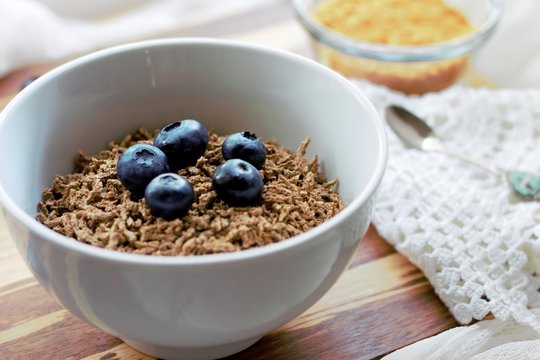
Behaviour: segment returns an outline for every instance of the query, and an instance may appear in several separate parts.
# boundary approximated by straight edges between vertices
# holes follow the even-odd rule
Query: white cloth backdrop
[[[28,64],[45,62],[74,56],[100,48],[136,39],[154,36],[188,26],[205,22],[261,5],[266,2],[287,0],[94,0],[90,1],[60,0],[0,0],[0,77],[14,69]],[[477,54],[474,64],[477,69],[500,86],[511,87],[540,87],[540,31],[536,31],[538,18],[540,14],[540,0],[506,0],[502,21],[491,41]]]
[[[503,7],[503,16],[493,37],[478,53],[474,62],[475,68],[502,87],[518,87],[522,88],[535,87],[540,87],[540,34],[538,22],[540,15],[540,0],[504,0]]]
[[[153,36],[157,36],[183,28],[207,22],[253,8],[269,2],[282,0],[128,0],[95,0],[87,1],[49,0],[0,0],[0,76],[24,65],[64,59],[109,46]]]

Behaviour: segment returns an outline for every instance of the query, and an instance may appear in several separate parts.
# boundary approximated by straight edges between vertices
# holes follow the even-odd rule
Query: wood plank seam
[[[24,281],[20,281],[25,283],[18,285],[14,286],[10,286],[8,289],[4,290],[2,289],[4,288],[0,288],[0,297],[1,297],[20,291],[36,286],[39,286],[39,284],[34,278],[30,278],[26,280],[31,280],[30,282]]]
[[[141,353],[135,350],[124,343],[123,343],[110,349],[82,358],[81,360],[128,360],[135,359],[139,360],[144,359],[146,360],[155,359],[155,358]]]
[[[396,296],[400,295],[400,294],[409,292],[421,287],[430,286],[429,282],[425,281],[406,287],[401,287],[394,290],[382,292],[366,298],[361,298],[357,300],[342,304],[335,307],[331,307],[324,309],[322,309],[315,314],[311,314],[304,316],[292,321],[289,326],[285,325],[286,330],[297,330],[309,328],[330,320],[340,313],[360,308],[365,305]]]
[[[67,310],[63,309],[39,317],[22,323],[14,326],[9,329],[0,332],[0,345],[29,335],[50,326],[60,322],[66,319],[70,314]]]

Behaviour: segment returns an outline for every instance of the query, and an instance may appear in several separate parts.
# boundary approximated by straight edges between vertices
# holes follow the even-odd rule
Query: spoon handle
[[[486,171],[498,176],[504,177],[505,171],[495,166],[490,164],[486,164],[461,153],[454,152],[447,149],[439,139],[433,136],[428,136],[422,141],[421,145],[421,149],[425,151],[435,152],[447,155],[452,157],[457,158],[463,161],[478,167]]]
[[[422,151],[435,152],[456,158],[480,168],[487,172],[493,174],[508,185],[518,197],[522,201],[540,201],[540,176],[526,172],[520,171],[509,171],[488,163],[482,162],[461,153],[448,150],[434,132],[423,120],[407,110],[397,105],[390,105],[386,110],[386,119],[389,125],[403,142],[407,145]]]
[[[433,150],[459,159],[463,161],[476,166],[484,170],[500,177],[504,177],[505,171],[491,164],[487,164],[476,159],[474,159],[464,154],[451,151],[445,148],[442,148],[437,150]]]
[[[520,171],[507,171],[492,165],[483,163],[460,153],[456,153],[448,150],[443,147],[440,147],[433,150],[456,158],[479,167],[503,179],[520,199],[524,201],[540,201],[540,177],[536,175]]]

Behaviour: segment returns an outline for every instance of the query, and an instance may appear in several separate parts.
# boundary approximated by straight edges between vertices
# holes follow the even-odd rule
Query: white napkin
[[[530,310],[540,308],[540,260],[540,202],[517,202],[503,180],[481,169],[442,154],[426,153],[405,147],[389,128],[389,162],[374,211],[373,222],[382,237],[422,270],[441,299],[460,323],[467,324],[475,319],[480,320],[491,314],[505,326],[516,325],[511,336],[524,340],[520,335],[533,333],[535,339],[540,339],[540,312]],[[540,175],[540,90],[494,90],[454,87],[444,92],[417,97],[409,97],[363,82],[355,82],[357,86],[375,105],[382,114],[389,103],[399,104],[414,111],[431,125],[449,149],[501,167],[525,170]],[[399,359],[455,359],[451,356],[433,357],[399,357]],[[472,339],[472,333],[463,337]]]
[[[399,350],[383,358],[385,360],[463,360],[467,359],[476,360],[540,360],[540,340],[537,332],[531,328],[520,324],[514,321],[486,320],[471,326],[454,328],[435,336],[416,343]],[[539,317],[538,308],[533,312]]]
[[[207,22],[246,10],[274,0],[154,0],[122,0],[110,1],[98,0],[89,2],[52,0],[43,1],[33,0],[0,0],[0,76],[25,65],[63,59],[82,54],[107,46],[164,34],[172,31]]]

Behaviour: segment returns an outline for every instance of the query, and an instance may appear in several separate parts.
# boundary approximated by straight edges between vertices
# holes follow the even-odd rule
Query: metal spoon
[[[387,122],[392,129],[405,144],[416,149],[425,151],[442,153],[457,158],[474,165],[504,179],[510,187],[519,198],[524,201],[540,201],[540,177],[526,172],[506,170],[493,165],[482,163],[463,154],[450,151],[446,149],[441,141],[424,121],[409,111],[397,105],[389,105],[386,110],[386,118]]]

